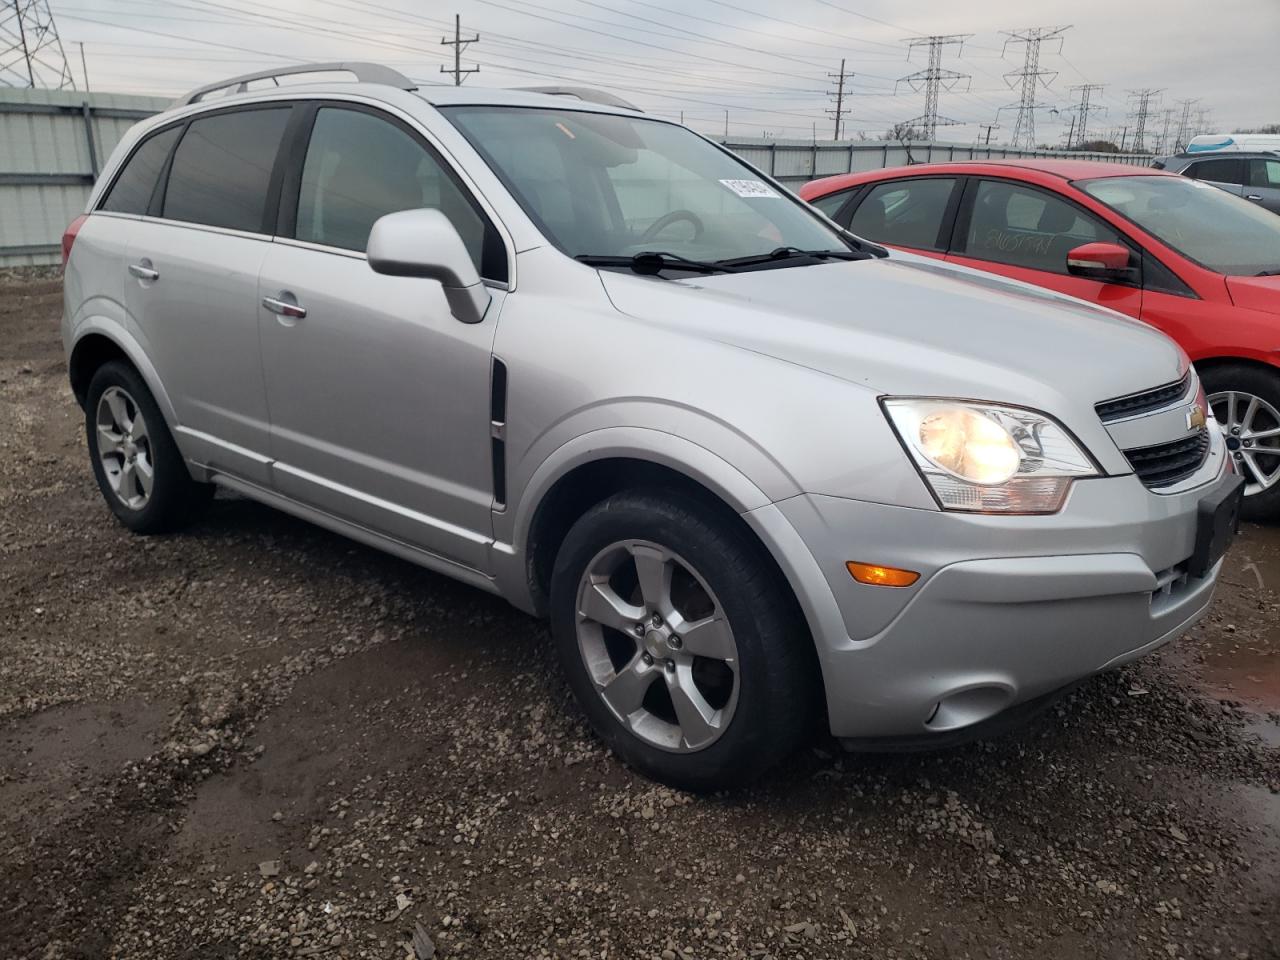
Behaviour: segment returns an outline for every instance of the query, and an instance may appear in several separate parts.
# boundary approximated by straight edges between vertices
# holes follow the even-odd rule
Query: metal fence
[[[729,138],[718,141],[753,165],[793,188],[813,179],[845,173],[867,171],[917,163],[925,163],[1037,157],[1092,160],[1148,166],[1155,157],[1150,154],[1125,154],[1094,152],[1070,152],[1058,150],[1029,150],[1010,147],[932,142],[862,141],[820,141]]]
[[[61,232],[83,209],[103,162],[132,124],[167,107],[165,98],[103,93],[15,89],[0,89],[0,267],[58,263]],[[1025,150],[995,146],[920,142],[813,141],[731,138],[720,141],[749,162],[792,187],[823,176],[917,163],[1028,157],[1079,158],[1147,166],[1153,158],[1149,155]]]
[[[68,223],[83,210],[92,186],[107,156],[132,124],[163,109],[170,102],[164,98],[84,92],[17,89],[0,89],[0,266],[58,263],[60,237]]]

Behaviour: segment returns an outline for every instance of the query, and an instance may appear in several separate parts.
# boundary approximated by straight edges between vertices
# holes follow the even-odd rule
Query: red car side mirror
[[[1066,261],[1068,272],[1074,275],[1103,280],[1121,279],[1128,276],[1131,253],[1128,248],[1118,244],[1106,242],[1091,242],[1079,246],[1067,252]]]

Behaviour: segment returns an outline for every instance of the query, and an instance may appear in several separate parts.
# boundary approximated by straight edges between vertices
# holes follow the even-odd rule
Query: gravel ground
[[[753,790],[704,799],[638,779],[595,744],[568,698],[543,626],[490,597],[242,500],[218,499],[202,522],[178,537],[136,539],[112,520],[93,484],[57,338],[57,276],[0,275],[0,799],[0,957],[137,958],[414,957],[464,957],[1080,958],[1280,958],[1280,583],[1280,528],[1248,526],[1234,551],[1212,615],[1190,636],[1134,667],[1095,679],[1018,734],[941,754],[852,757],[821,741]]]

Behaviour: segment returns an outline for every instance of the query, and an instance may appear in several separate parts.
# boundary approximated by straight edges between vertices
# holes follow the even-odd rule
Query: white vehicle
[[[1214,134],[1194,136],[1186,148],[1186,153],[1261,151],[1280,152],[1280,134]]]

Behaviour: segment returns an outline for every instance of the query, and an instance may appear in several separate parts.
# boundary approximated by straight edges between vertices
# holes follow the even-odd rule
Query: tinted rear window
[[[289,107],[258,110],[243,110],[195,119],[177,147],[168,181],[163,216],[170,219],[263,233],[268,189],[272,168],[290,113]]]
[[[161,131],[144,140],[128,160],[101,205],[101,209],[105,211],[135,214],[145,214],[161,170],[181,130],[180,126]]]

